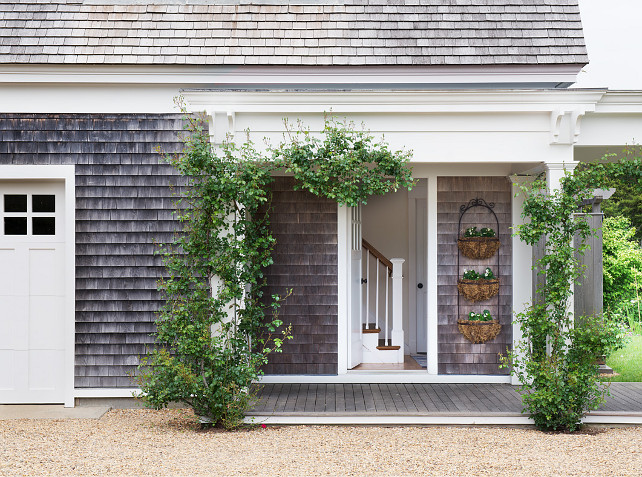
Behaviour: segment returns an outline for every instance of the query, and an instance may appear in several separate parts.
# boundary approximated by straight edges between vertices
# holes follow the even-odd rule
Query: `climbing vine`
[[[559,190],[546,190],[546,180],[540,177],[522,191],[526,194],[523,211],[526,223],[518,227],[517,235],[525,242],[532,246],[544,241],[544,252],[536,265],[538,272],[545,278],[537,291],[537,297],[524,313],[518,314],[517,319],[521,326],[523,340],[511,354],[512,372],[517,375],[524,388],[523,403],[540,429],[573,431],[581,425],[581,420],[587,411],[596,409],[603,401],[607,389],[599,383],[598,368],[595,363],[596,357],[607,354],[621,346],[622,337],[620,329],[601,316],[573,317],[568,306],[573,294],[573,284],[577,283],[583,272],[575,252],[583,253],[587,247],[585,241],[592,232],[585,216],[576,213],[583,200],[591,198],[594,190],[603,187],[613,178],[624,176],[637,178],[637,187],[642,188],[642,160],[638,157],[626,157],[620,160],[606,157],[601,161],[581,166],[563,176]],[[579,246],[573,247],[574,236]]]
[[[216,425],[230,429],[240,426],[247,410],[252,405],[254,385],[270,353],[281,351],[284,340],[291,338],[291,330],[278,317],[279,306],[287,296],[264,296],[262,289],[265,284],[264,268],[272,264],[271,252],[275,242],[269,228],[270,188],[273,174],[278,171],[293,175],[299,188],[350,206],[366,202],[369,196],[412,187],[411,171],[408,167],[410,152],[392,152],[385,143],[378,142],[366,131],[355,128],[353,124],[326,118],[324,130],[318,136],[301,127],[297,131],[288,125],[286,140],[262,153],[249,140],[240,146],[228,140],[218,148],[212,147],[201,120],[187,116],[188,132],[183,153],[167,158],[187,180],[176,215],[183,228],[173,243],[160,245],[167,276],[158,285],[166,300],[157,320],[156,345],[141,362],[137,377],[142,399],[153,408],[161,408],[178,401],[193,408],[196,414]]]

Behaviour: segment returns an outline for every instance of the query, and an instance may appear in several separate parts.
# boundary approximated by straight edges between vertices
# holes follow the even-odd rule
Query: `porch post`
[[[404,363],[404,343],[403,320],[403,281],[402,266],[405,260],[400,258],[391,258],[391,262],[393,266],[392,271],[392,328],[391,337],[393,346],[399,346],[397,363]]]
[[[512,305],[513,315],[520,313],[525,311],[532,299],[532,247],[519,239],[519,237],[512,235],[512,265],[513,269],[512,284],[513,295],[512,298]],[[517,226],[523,224],[524,220],[522,216],[523,205],[525,198],[525,194],[518,188],[523,184],[532,182],[533,177],[527,176],[522,176],[512,175],[508,177],[515,187],[515,191],[511,205],[512,227],[512,234],[516,232]],[[515,351],[515,345],[522,340],[521,326],[513,320],[512,323],[512,347]],[[511,377],[511,384],[516,385],[520,384],[517,376],[513,374]]]

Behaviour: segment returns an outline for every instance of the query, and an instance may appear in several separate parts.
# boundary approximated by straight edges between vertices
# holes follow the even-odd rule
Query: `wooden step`
[[[362,332],[365,333],[380,333],[382,329],[378,328],[373,327],[376,325],[372,324],[368,324],[370,325],[363,325]]]
[[[400,346],[396,345],[398,346],[386,345],[385,342],[386,340],[384,339],[380,339],[379,342],[378,346],[376,348],[379,350],[399,350],[400,348]]]

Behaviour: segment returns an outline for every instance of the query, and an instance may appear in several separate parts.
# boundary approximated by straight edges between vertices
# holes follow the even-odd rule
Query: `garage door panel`
[[[63,401],[62,386],[59,385],[63,380],[62,370],[64,369],[64,353],[62,350],[58,351],[46,350],[35,350],[33,349],[28,351],[28,391],[53,391],[51,398],[59,401]]]
[[[27,284],[28,274],[28,270],[25,266],[25,249],[8,248],[0,244],[0,301],[4,295],[24,295],[28,294],[28,288]]]
[[[64,292],[63,281],[60,280],[60,271],[63,270],[62,255],[56,248],[29,248],[29,293],[32,295],[56,295],[61,296]]]
[[[26,296],[0,296],[0,350],[26,350],[29,346],[29,298]]]
[[[64,298],[51,296],[32,296],[30,299],[29,316],[29,349],[54,350],[61,350],[64,346],[64,326],[61,326],[64,318]]]
[[[13,350],[0,349],[0,369],[5,370],[11,370],[15,369],[15,358],[16,352]],[[3,391],[14,391],[16,387],[15,378],[17,373],[9,372],[0,372],[0,393]]]

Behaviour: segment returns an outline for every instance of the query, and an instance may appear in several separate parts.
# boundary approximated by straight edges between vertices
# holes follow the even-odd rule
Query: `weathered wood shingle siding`
[[[125,387],[131,385],[128,373],[145,351],[145,345],[151,343],[155,314],[161,302],[155,285],[162,272],[161,261],[154,253],[154,241],[165,242],[172,239],[176,224],[173,218],[174,199],[169,186],[181,181],[172,167],[162,162],[155,149],[158,145],[169,154],[183,148],[178,135],[182,129],[182,118],[177,115],[122,114],[1,114],[0,119],[0,164],[72,164],[76,166],[76,387]]]
[[[270,355],[269,364],[264,368],[267,374],[337,374],[338,331],[337,258],[337,204],[333,201],[317,197],[310,193],[302,191],[293,191],[293,179],[278,176],[272,186],[272,211],[270,215],[271,229],[277,241],[273,254],[274,264],[266,270],[268,283],[265,292],[267,296],[274,293],[283,294],[291,288],[292,293],[280,310],[280,318],[287,324],[292,324],[294,338],[285,343],[282,353]]]
[[[511,223],[511,185],[505,177],[439,177],[437,185],[438,191],[438,351],[438,373],[443,374],[506,374],[506,370],[498,368],[499,361],[498,354],[505,353],[512,340],[511,320],[512,312],[512,270],[511,259],[512,253],[510,229]],[[497,270],[497,256],[487,260],[474,260],[461,256],[459,271],[457,265],[458,250],[456,241],[458,233],[459,208],[473,198],[482,198],[495,204],[494,210],[499,220],[499,236],[501,243],[499,254],[500,271]],[[488,265],[500,279],[499,310],[496,296],[486,301],[472,304],[461,296],[459,316],[457,302],[457,280],[466,268],[482,272]],[[502,329],[497,338],[482,344],[472,344],[458,331],[457,318],[465,318],[470,311],[480,312],[487,308],[494,317],[499,317]],[[476,208],[470,210],[462,221],[462,228],[473,226],[496,228],[495,221],[485,209]]]

